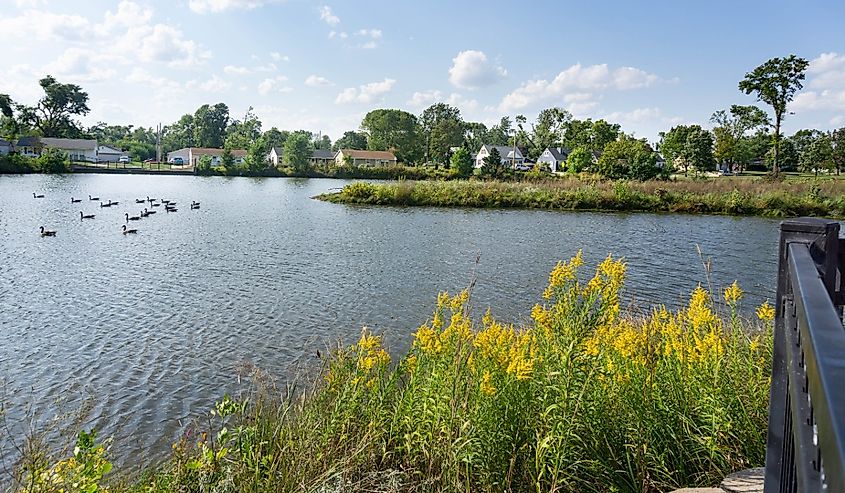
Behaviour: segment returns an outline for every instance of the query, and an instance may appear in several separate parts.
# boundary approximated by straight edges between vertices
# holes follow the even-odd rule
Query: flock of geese
[[[138,233],[138,230],[127,226],[131,221],[138,221],[158,212],[152,209],[163,206],[167,214],[178,212],[177,203],[171,200],[151,198],[148,196],[144,199],[135,199],[135,204],[145,206],[138,216],[130,216],[129,213],[124,213],[125,221],[121,231],[123,235],[134,234]],[[99,208],[106,208],[119,205],[119,201],[114,201],[102,202],[99,197],[94,197],[89,194],[87,199],[91,202],[99,202]],[[55,237],[58,231],[52,230],[48,230],[44,226],[40,226],[40,233],[42,237]],[[80,221],[95,219],[95,214],[86,214],[80,210]],[[200,208],[200,202],[191,201],[190,210],[196,210]],[[45,195],[33,192],[33,199],[44,199]],[[80,203],[84,199],[70,198],[71,204]]]

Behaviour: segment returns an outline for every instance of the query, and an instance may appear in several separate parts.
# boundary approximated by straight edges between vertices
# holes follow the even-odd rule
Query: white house
[[[323,149],[316,149],[312,152],[312,156],[310,158],[310,164],[317,166],[327,166],[335,161],[335,157],[336,153],[334,151]]]
[[[16,150],[19,154],[31,157],[36,157],[40,156],[44,149],[54,149],[66,154],[70,161],[85,162],[98,162],[98,148],[97,141],[92,139],[74,139],[39,137],[24,137],[19,139],[16,145]]]
[[[7,155],[11,152],[12,148],[12,143],[3,139],[0,139],[0,155]]]
[[[484,160],[494,148],[497,149],[501,157],[501,163],[516,168],[522,167],[524,160],[523,155],[517,146],[517,148],[507,146],[491,145],[484,144],[475,157],[475,168],[481,168],[484,164]]]
[[[565,164],[570,152],[569,150],[561,147],[553,147],[551,148],[546,148],[537,161],[539,163],[547,167],[553,173],[565,170]]]
[[[278,167],[282,161],[283,157],[283,153],[282,148],[273,146],[270,151],[268,155],[268,160],[273,166]]]
[[[196,166],[199,162],[200,158],[204,156],[210,156],[212,166],[223,165],[222,158],[225,149],[213,148],[195,148],[192,147],[180,149],[167,153],[167,161],[172,163],[175,157],[182,157],[182,162],[186,165]],[[242,164],[247,154],[246,150],[238,149],[233,149],[230,151],[235,163]]]
[[[368,151],[362,150],[340,149],[334,156],[335,163],[339,166],[345,166],[348,159],[353,166],[385,166],[397,164],[397,158],[392,152],[386,151]]]
[[[128,156],[128,153],[116,148],[109,146],[101,145],[97,147],[99,162],[105,162],[110,163],[117,162],[123,156]]]

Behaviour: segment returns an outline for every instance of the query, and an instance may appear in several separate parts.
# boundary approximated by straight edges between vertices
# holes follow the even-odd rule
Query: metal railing
[[[781,223],[773,360],[764,492],[845,492],[845,330],[842,323],[843,288],[845,284],[845,241],[839,239],[839,223],[825,219],[801,218]]]

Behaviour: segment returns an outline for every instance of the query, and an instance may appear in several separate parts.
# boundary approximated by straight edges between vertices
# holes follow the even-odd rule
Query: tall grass
[[[662,182],[590,181],[575,179],[561,179],[537,182],[440,181],[393,183],[354,183],[346,186],[340,192],[321,195],[317,198],[337,203],[388,205],[444,206],[494,208],[531,208],[569,210],[642,211],[768,216],[772,217],[815,216],[845,217],[845,182],[840,180],[775,182],[745,178],[739,179],[724,178],[716,180]],[[404,187],[402,193],[397,194],[398,187]]]
[[[140,478],[110,486],[113,491],[165,492],[174,491],[310,491],[586,491],[664,491],[683,486],[713,485],[732,471],[764,463],[773,310],[767,304],[758,309],[759,322],[740,319],[737,311],[743,293],[736,284],[713,296],[700,287],[693,291],[687,307],[672,312],[660,306],[645,314],[627,314],[619,306],[627,265],[610,256],[588,277],[581,276],[581,253],[552,270],[542,303],[533,307],[531,324],[519,327],[497,321],[489,311],[479,320],[470,317],[471,291],[439,295],[431,318],[416,330],[411,348],[392,362],[381,337],[364,330],[357,344],[342,346],[323,358],[317,377],[306,388],[279,388],[263,377],[248,399],[225,398],[214,408],[202,434],[190,433],[174,445],[172,458]],[[99,449],[93,445],[86,449],[102,472]],[[51,477],[55,468],[46,467],[35,477]],[[41,483],[33,491],[57,491]]]

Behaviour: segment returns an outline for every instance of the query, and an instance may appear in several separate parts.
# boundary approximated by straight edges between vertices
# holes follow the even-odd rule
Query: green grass
[[[108,449],[90,433],[80,434],[73,453],[31,456],[15,468],[18,486],[11,491],[83,491],[72,485],[84,485],[88,492],[106,484],[111,492],[283,492],[398,491],[489,492],[507,491],[654,492],[685,486],[712,486],[730,472],[764,463],[771,350],[771,307],[760,309],[761,322],[738,318],[739,287],[712,296],[700,288],[693,292],[688,306],[673,313],[659,307],[642,314],[626,313],[619,308],[626,264],[609,257],[587,276],[579,275],[581,254],[553,269],[542,303],[532,309],[532,322],[519,328],[496,320],[489,312],[479,320],[470,317],[471,291],[439,295],[431,318],[415,331],[412,346],[391,361],[382,338],[364,330],[357,344],[339,347],[323,357],[307,383],[280,387],[257,371],[253,377],[254,391],[238,398],[224,397],[200,424],[174,444],[171,457],[157,467],[139,473],[109,472]]]
[[[339,192],[320,195],[319,199],[335,203],[385,205],[498,208],[529,208],[563,210],[628,211],[744,215],[755,215],[773,217],[812,216],[845,217],[845,182],[831,179],[810,180],[803,179],[775,182],[759,179],[721,177],[716,179],[639,182],[588,181],[575,178],[533,182],[443,181],[415,182],[408,181],[382,184],[356,183],[348,185]]]

